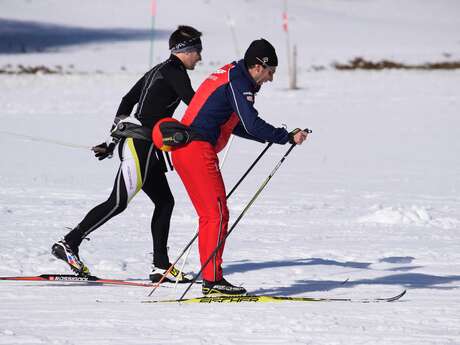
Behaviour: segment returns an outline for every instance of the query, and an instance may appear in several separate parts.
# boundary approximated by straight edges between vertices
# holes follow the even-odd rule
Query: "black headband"
[[[202,48],[201,40],[200,37],[195,37],[190,39],[183,41],[177,43],[172,47],[170,49],[172,53],[186,52],[191,51],[196,51],[201,52]]]

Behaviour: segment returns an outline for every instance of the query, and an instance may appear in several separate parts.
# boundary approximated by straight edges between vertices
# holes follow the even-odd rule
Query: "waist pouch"
[[[203,140],[203,138],[197,133],[187,126],[172,118],[166,118],[159,121],[155,126],[152,132],[152,136],[155,146],[160,149],[164,151],[171,151],[186,145],[187,144],[192,141],[199,140]]]
[[[152,141],[151,133],[152,131],[150,128],[137,124],[129,122],[119,122],[116,126],[111,132],[111,136],[118,139],[129,138],[139,139],[141,140]]]
[[[181,147],[195,140],[204,140],[200,135],[187,126],[172,118],[165,118],[157,122],[153,129],[143,126],[137,121],[130,119],[124,119],[118,122],[111,132],[111,136],[118,139],[131,138],[149,141],[153,141],[156,147],[164,151],[170,151]]]

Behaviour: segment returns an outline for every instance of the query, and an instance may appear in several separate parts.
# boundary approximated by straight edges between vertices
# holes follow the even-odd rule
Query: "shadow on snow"
[[[342,280],[298,280],[288,286],[283,286],[265,289],[260,289],[250,292],[255,294],[280,295],[292,295],[316,291],[328,291],[340,288],[351,288],[360,285],[392,285],[415,289],[426,288],[442,290],[448,290],[457,288],[457,286],[442,286],[444,285],[460,281],[460,275],[454,275],[442,276],[420,273],[397,273],[368,279],[360,279],[347,281],[344,285]],[[302,266],[325,265],[361,269],[374,270],[369,266],[373,263],[361,262],[341,262],[334,260],[329,260],[318,258],[311,258],[307,259],[302,259],[286,261],[246,262],[229,263],[225,267],[225,274],[269,268],[276,268]],[[380,272],[408,271],[423,267],[421,266],[402,266],[385,269],[375,269]],[[400,260],[396,257],[382,259],[378,262],[405,263],[409,263],[415,258],[409,257],[404,257]]]
[[[372,263],[364,262],[340,262],[335,260],[316,258],[308,258],[304,259],[299,259],[287,261],[283,260],[276,261],[256,262],[242,261],[230,263],[225,266],[225,273],[232,273],[269,268],[289,267],[298,266],[303,266],[326,265],[362,269],[368,269]]]
[[[102,29],[67,26],[49,23],[30,21],[14,20],[10,19],[0,18],[0,54],[34,53],[41,52],[54,51],[67,46],[99,42],[134,41],[145,40],[149,40],[151,36],[151,30],[145,29],[107,28]],[[165,30],[155,30],[155,39],[164,39],[169,36],[169,32]]]

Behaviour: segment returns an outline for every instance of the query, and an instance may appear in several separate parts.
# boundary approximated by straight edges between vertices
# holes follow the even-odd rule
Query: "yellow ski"
[[[365,303],[388,302],[392,302],[398,300],[406,294],[406,289],[397,295],[386,298],[339,298],[305,297],[293,297],[277,296],[255,295],[231,296],[222,296],[202,297],[186,299],[166,300],[154,301],[156,300],[145,300],[141,303],[201,303],[207,304],[214,303],[244,303],[248,302],[257,303],[269,303],[292,302],[348,302]]]

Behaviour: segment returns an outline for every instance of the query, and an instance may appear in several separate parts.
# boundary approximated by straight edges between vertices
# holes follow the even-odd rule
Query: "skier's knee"
[[[175,204],[174,198],[171,196],[172,197],[161,200],[161,202],[157,202],[155,205],[155,207],[159,212],[164,213],[172,214]]]
[[[128,206],[128,202],[124,201],[123,201],[121,202],[120,202],[117,206],[115,210],[115,214],[119,214],[123,212],[127,207]]]

